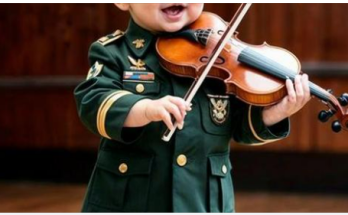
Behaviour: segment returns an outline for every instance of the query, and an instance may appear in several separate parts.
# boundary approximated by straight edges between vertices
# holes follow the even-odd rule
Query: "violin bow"
[[[226,29],[226,30],[215,47],[212,53],[209,58],[206,66],[199,78],[195,79],[193,83],[186,94],[184,98],[185,102],[190,103],[202,84],[215,62],[225,46],[232,36],[238,27],[245,15],[248,11],[252,4],[250,3],[242,3],[237,11],[231,20]],[[171,131],[168,127],[162,137],[162,141],[169,142],[172,136],[177,129],[178,123],[174,121],[174,127]]]

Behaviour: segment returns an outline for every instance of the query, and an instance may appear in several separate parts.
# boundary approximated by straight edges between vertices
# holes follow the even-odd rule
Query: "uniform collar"
[[[155,36],[150,32],[144,29],[135,23],[133,19],[130,19],[130,21],[127,29],[125,35],[126,40],[128,45],[132,51],[134,55],[138,58],[141,58],[146,52],[152,43],[155,39]]]

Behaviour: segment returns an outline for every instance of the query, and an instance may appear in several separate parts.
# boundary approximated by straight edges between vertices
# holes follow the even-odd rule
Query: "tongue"
[[[169,15],[175,15],[179,14],[182,8],[178,6],[173,6],[168,8],[167,8],[163,10],[163,11]]]

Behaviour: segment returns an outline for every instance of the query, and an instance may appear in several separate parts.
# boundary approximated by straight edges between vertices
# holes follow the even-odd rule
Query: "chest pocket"
[[[232,127],[231,106],[230,99],[228,95],[219,95],[206,93],[206,94],[202,96],[203,98],[199,100],[200,105],[201,109],[202,125],[204,130],[208,133],[216,135],[227,135],[232,133]]]
[[[232,128],[233,124],[232,117],[232,112],[233,108],[231,104],[231,96],[226,94],[225,88],[221,81],[213,79],[207,79],[203,84],[200,92],[198,101],[200,105],[201,111],[202,126],[205,132],[215,135],[219,135],[223,136],[232,135]]]
[[[158,95],[161,89],[161,84],[158,82],[154,81],[150,82],[134,81],[130,82],[131,81],[124,81],[123,84],[123,88],[126,90],[136,94],[145,95]]]

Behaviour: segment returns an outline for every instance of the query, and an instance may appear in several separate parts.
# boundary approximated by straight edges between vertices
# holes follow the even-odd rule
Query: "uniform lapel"
[[[154,39],[154,35],[150,32],[144,29],[139,26],[131,19],[129,23],[128,29],[126,30],[125,34],[126,42],[132,53],[136,58],[143,58],[143,57],[146,53],[150,47]]]
[[[160,67],[155,49],[156,36],[150,32],[142,28],[138,25],[131,19],[127,31],[125,32],[125,36],[127,45],[131,51],[131,58],[133,58],[137,61],[139,60],[145,62],[145,67],[149,69],[162,79],[164,79],[166,74],[163,74],[164,70]]]

